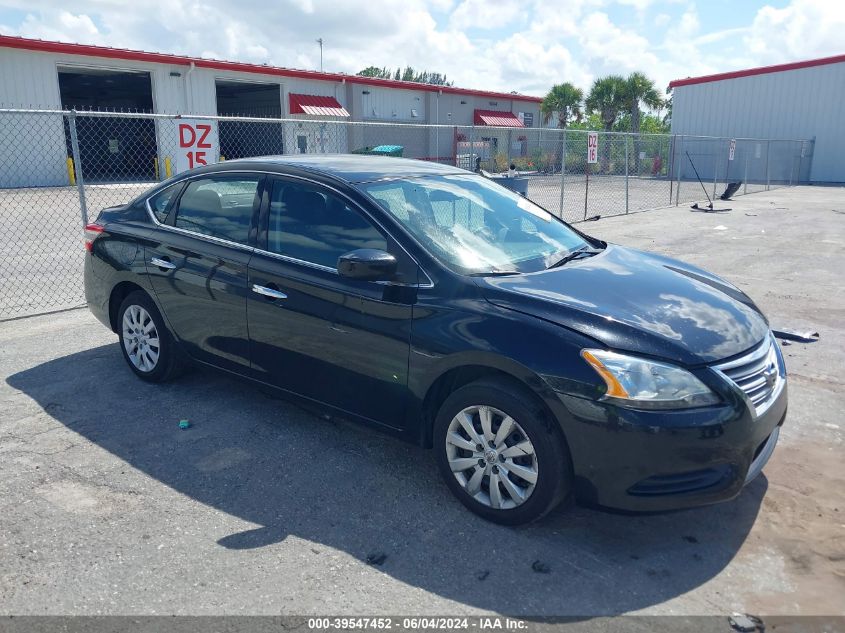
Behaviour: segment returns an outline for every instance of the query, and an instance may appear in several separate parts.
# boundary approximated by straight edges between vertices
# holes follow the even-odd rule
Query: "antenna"
[[[323,72],[323,38],[319,38],[315,41],[319,44],[320,50],[320,72]]]

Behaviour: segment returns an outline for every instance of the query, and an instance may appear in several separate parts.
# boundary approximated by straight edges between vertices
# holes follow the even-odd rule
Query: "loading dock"
[[[124,118],[80,117],[76,121],[80,155],[87,182],[128,182],[155,180],[155,162],[157,151],[155,123],[148,119]],[[58,79],[62,109],[69,110],[117,111],[153,113],[152,83],[149,72],[142,72],[92,68],[58,67]],[[72,156],[70,132],[66,121],[65,136],[68,156]]]
[[[282,118],[281,86],[276,84],[215,80],[217,111],[218,115],[278,119]],[[284,154],[284,136],[282,124],[276,122],[236,121],[221,121],[219,125],[220,155],[228,159],[265,155]]]

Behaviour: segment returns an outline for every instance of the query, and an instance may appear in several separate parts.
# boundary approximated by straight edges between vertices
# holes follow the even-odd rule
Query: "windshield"
[[[359,185],[410,232],[434,255],[450,268],[462,273],[531,272],[546,268],[571,252],[591,246],[581,236],[549,213],[527,199],[500,186],[485,178],[472,174],[462,174],[365,183]]]

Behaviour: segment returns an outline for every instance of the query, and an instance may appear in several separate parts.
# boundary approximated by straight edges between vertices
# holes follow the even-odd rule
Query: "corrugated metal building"
[[[844,183],[845,177],[845,55],[679,80],[670,83],[673,93],[672,130],[673,134],[765,139],[815,139],[809,174],[810,182]],[[751,161],[765,158],[752,155]]]
[[[273,127],[259,123],[222,122],[213,129],[211,155],[230,158],[259,154],[341,152],[387,142],[384,126],[345,126],[346,121],[488,127],[492,144],[514,142],[500,126],[533,127],[540,126],[539,97],[414,83],[111,48],[0,36],[0,108],[123,110],[166,114],[227,115],[323,122],[319,125],[285,125]],[[129,120],[109,122],[107,131],[102,120],[78,118],[81,160],[89,166],[95,164],[101,180],[152,180],[152,171],[176,141],[176,121]],[[67,185],[66,161],[69,143],[60,117],[53,124],[19,118],[0,133],[0,152],[8,153],[10,146],[25,142],[32,145],[31,160],[21,172],[27,182],[10,182],[0,175],[0,186]],[[455,160],[459,135],[447,129],[409,131],[399,140],[407,157],[446,161]],[[133,147],[132,156],[122,157],[124,147]]]

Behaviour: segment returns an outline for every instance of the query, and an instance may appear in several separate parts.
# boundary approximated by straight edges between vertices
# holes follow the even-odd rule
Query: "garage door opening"
[[[121,117],[83,117],[76,118],[76,123],[83,174],[87,182],[127,182],[150,181],[155,179],[155,162],[157,153],[155,124],[153,120]],[[149,73],[100,69],[59,68],[58,75],[62,109],[153,113],[152,87]],[[65,123],[68,156],[72,156],[69,126]]]
[[[218,80],[216,86],[217,113],[221,116],[255,117],[259,118],[278,119],[282,118],[281,86],[277,84],[250,83]],[[219,121],[220,154],[227,159],[280,154],[284,153],[282,124],[277,122]]]

